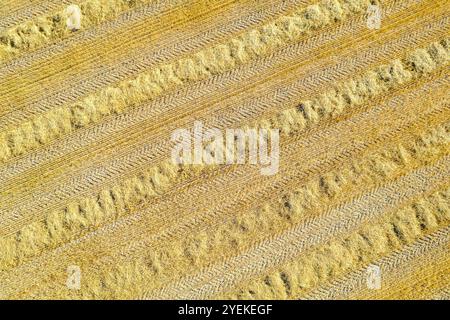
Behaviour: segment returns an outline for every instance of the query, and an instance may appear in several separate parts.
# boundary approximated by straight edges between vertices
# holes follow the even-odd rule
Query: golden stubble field
[[[239,0],[134,0],[45,0],[32,4],[24,0],[3,0],[0,15],[0,298],[9,299],[448,299],[450,295],[450,118],[448,65],[450,58],[450,6],[446,0]],[[174,163],[174,132],[190,132],[199,122],[208,133],[221,137],[230,129],[261,133],[255,147],[271,137],[276,172],[261,174],[262,153],[243,152],[243,161],[210,163],[222,152],[212,144],[190,162]],[[239,154],[238,144],[225,146],[224,155]],[[195,131],[189,142],[199,141]]]

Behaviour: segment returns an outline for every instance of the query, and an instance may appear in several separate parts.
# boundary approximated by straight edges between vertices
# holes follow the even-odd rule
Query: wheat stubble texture
[[[449,299],[450,285],[450,84],[448,69],[450,58],[450,3],[445,0],[195,0],[114,0],[44,1],[2,0],[0,8],[0,298],[9,299]],[[247,128],[280,129],[280,167],[277,175],[262,176],[258,167],[246,164],[173,164],[171,133],[178,128],[191,128],[199,119],[207,129]],[[382,271],[381,288],[367,287],[367,267],[375,265]],[[66,23],[74,4],[81,10],[81,26],[71,30]],[[80,288],[68,287],[68,268],[75,266],[81,271]],[[381,9],[381,25],[372,29],[367,22],[373,5]]]

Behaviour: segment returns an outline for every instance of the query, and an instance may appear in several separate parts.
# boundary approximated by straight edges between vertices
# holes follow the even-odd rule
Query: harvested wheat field
[[[450,2],[446,0],[40,0],[0,0],[0,299],[450,299]]]

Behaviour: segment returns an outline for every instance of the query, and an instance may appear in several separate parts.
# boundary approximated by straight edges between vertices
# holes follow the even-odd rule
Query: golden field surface
[[[220,0],[0,0],[0,299],[450,299],[450,2],[446,0]],[[279,130],[279,170],[275,175],[262,175],[259,167],[251,164],[174,163],[172,133],[181,128],[192,128],[196,121],[222,132],[230,128]],[[369,269],[375,266],[380,271],[380,287],[369,286]],[[73,7],[80,9],[80,27],[69,27]],[[373,7],[382,12],[379,27],[369,26]],[[73,267],[78,275],[76,289],[70,285]]]

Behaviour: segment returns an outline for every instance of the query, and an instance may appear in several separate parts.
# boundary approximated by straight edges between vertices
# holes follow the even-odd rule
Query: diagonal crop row
[[[262,126],[268,128],[280,128],[281,131],[287,133],[304,130],[326,119],[335,118],[344,113],[349,109],[366,103],[372,98],[379,95],[400,85],[432,72],[438,67],[447,64],[450,59],[450,54],[449,39],[446,38],[439,42],[433,43],[426,48],[418,49],[414,51],[404,58],[394,60],[388,64],[380,66],[367,72],[361,76],[339,84],[330,90],[319,95],[310,100],[306,100],[301,102],[295,107],[287,109],[270,119],[262,121]]]
[[[447,123],[419,135],[410,141],[382,150],[378,150],[360,159],[356,159],[344,167],[323,174],[307,182],[298,189],[288,192],[277,201],[261,205],[244,215],[239,215],[222,223],[212,230],[195,233],[170,242],[166,245],[159,246],[157,250],[152,249],[135,261],[115,266],[112,270],[108,269],[88,281],[87,288],[83,289],[84,298],[96,296],[93,291],[105,290],[101,294],[111,298],[132,298],[124,292],[136,293],[133,278],[125,280],[120,276],[131,267],[139,269],[139,273],[133,275],[143,279],[147,284],[145,290],[160,286],[178,274],[193,272],[226,255],[244,250],[252,243],[261,241],[270,235],[278,233],[306,220],[310,216],[314,215],[328,207],[347,200],[349,194],[357,194],[363,188],[373,187],[393,179],[398,176],[441,157],[447,153],[450,140],[450,127]],[[111,286],[95,287],[95,284],[111,283]],[[121,281],[115,284],[113,280]]]
[[[393,213],[388,213],[374,223],[368,223],[362,226],[355,232],[341,239],[334,239],[303,254],[295,260],[281,266],[275,271],[257,278],[249,283],[235,289],[231,292],[219,297],[229,299],[296,299],[318,285],[326,282],[349,271],[366,266],[371,262],[413,243],[423,237],[449,225],[450,221],[450,190],[448,186],[425,197],[417,200]]]
[[[99,122],[107,115],[122,113],[129,108],[162,95],[166,91],[187,83],[203,79],[221,73],[248,62],[255,58],[269,53],[279,47],[300,39],[305,34],[345,18],[350,15],[363,13],[371,1],[367,0],[323,0],[322,2],[299,9],[291,14],[278,18],[273,21],[220,44],[203,49],[189,57],[181,59],[173,63],[165,64],[146,72],[142,73],[133,79],[120,82],[87,96],[80,101],[71,105],[53,109],[41,115],[35,117],[11,129],[0,135],[0,161],[4,161],[10,158],[24,153],[72,131]]]
[[[21,53],[29,51],[40,47],[53,41],[69,36],[73,31],[67,26],[66,21],[71,14],[64,9],[47,15],[41,16],[8,29],[0,33],[0,63],[9,60]],[[83,29],[98,25],[103,22],[117,17],[124,12],[150,2],[150,0],[86,0],[79,4],[81,11],[81,25]]]
[[[13,236],[2,240],[6,249],[3,253],[5,257],[1,259],[3,267],[7,269],[14,266],[46,249],[50,249],[74,238],[83,231],[92,230],[108,222],[128,214],[147,199],[152,196],[159,195],[170,189],[176,182],[195,175],[206,167],[199,166],[198,168],[180,167],[166,161],[159,165],[145,170],[134,176],[128,178],[118,184],[101,190],[94,196],[89,196],[79,200],[73,201],[60,210],[53,211],[42,221],[34,222],[24,227]]]

